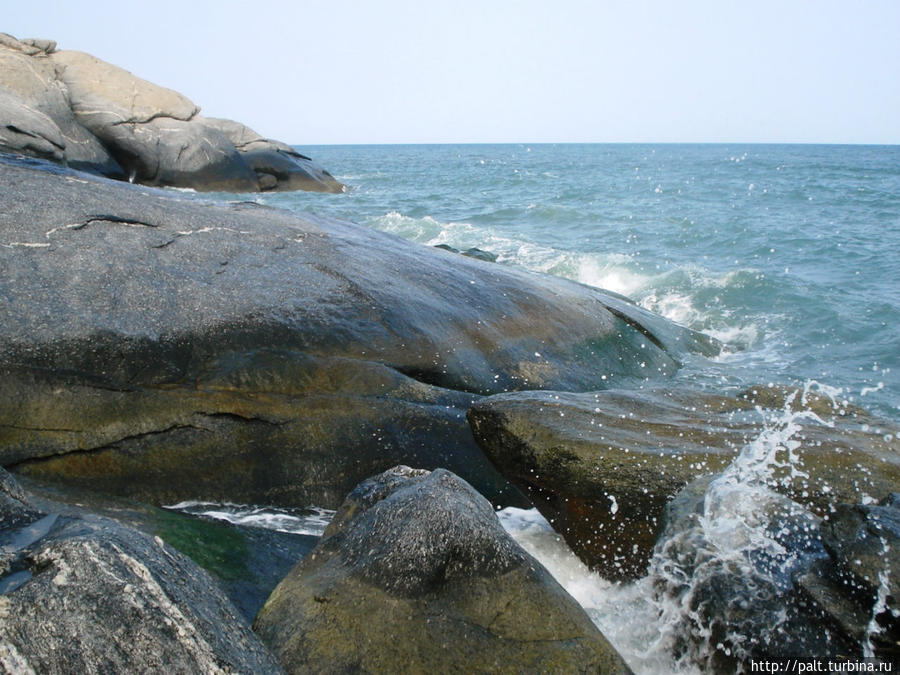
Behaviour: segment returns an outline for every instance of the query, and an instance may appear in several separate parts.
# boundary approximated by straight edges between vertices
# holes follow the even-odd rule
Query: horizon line
[[[337,142],[289,143],[293,146],[311,147],[340,146],[444,146],[509,145],[537,146],[544,145],[751,145],[806,146],[848,146],[871,147],[900,147],[900,142],[866,142],[804,141],[401,141],[376,141],[374,142]]]

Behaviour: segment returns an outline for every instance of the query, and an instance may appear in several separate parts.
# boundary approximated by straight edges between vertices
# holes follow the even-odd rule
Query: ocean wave
[[[735,301],[764,293],[769,284],[762,272],[753,268],[744,268],[718,273],[693,263],[676,266],[650,267],[632,253],[576,251],[559,248],[517,237],[515,228],[462,222],[442,222],[429,215],[414,217],[391,211],[366,222],[373,228],[430,246],[445,244],[460,249],[475,247],[497,254],[499,263],[511,264],[533,271],[570,279],[583,284],[629,297],[639,305],[674,322],[708,334],[724,343],[726,354],[756,348],[771,333],[766,318],[752,312],[735,312]]]

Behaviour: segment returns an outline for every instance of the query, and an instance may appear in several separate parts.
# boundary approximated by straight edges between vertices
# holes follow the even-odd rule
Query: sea
[[[719,340],[724,348],[718,357],[689,356],[673,381],[731,394],[757,384],[783,384],[816,389],[898,424],[900,417],[900,146],[713,144],[522,144],[492,145],[367,145],[306,146],[300,147],[348,187],[343,195],[300,192],[218,196],[347,220],[427,246],[448,245],[461,250],[477,248],[497,256],[496,263],[563,277],[624,295],[645,308]],[[515,538],[542,561],[580,603],[638,673],[702,672],[702,662],[672,652],[680,608],[661,606],[650,577],[628,584],[609,584],[583,566],[535,510],[504,509],[499,517]],[[773,420],[766,433],[749,445],[744,454],[766,454],[766,444],[789,442],[790,420]],[[254,507],[192,504],[181,508],[235,520],[245,517]],[[269,514],[283,527],[285,513],[253,511],[257,524],[265,524]],[[740,523],[745,516],[732,510],[717,517]],[[312,518],[315,532],[327,518],[319,509]],[[294,532],[309,529],[302,516],[295,516]]]

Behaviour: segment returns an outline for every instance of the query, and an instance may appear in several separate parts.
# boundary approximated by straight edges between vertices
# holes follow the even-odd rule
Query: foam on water
[[[294,509],[282,509],[274,507],[264,507],[231,503],[224,503],[200,501],[184,501],[176,504],[164,506],[164,508],[189,514],[222,520],[237,525],[265,528],[287,533],[317,536],[321,536],[334,514],[334,511],[314,506]]]

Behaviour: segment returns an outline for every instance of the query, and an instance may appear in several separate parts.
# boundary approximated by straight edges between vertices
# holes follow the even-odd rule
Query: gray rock
[[[191,514],[193,510],[205,508],[199,504],[188,510],[155,507],[138,501],[71,487],[44,483],[23,478],[22,482],[28,493],[27,500],[31,508],[46,513],[53,513],[72,518],[104,517],[162,540],[188,557],[214,577],[225,594],[238,610],[246,624],[250,624],[272,591],[296,563],[314,547],[320,537],[306,534],[287,533],[263,527],[232,524],[221,519]],[[4,475],[9,477],[9,473],[1,472],[0,484]]]
[[[287,144],[264,138],[251,129],[237,122],[224,119],[197,117],[197,121],[225,135],[235,147],[244,161],[256,174],[259,181],[259,189],[263,191],[282,191],[299,190],[339,193],[345,188],[328,172],[307,157],[299,153]]]
[[[503,530],[489,503],[458,477],[441,469],[431,473],[399,467],[362,483],[347,499],[316,549],[295,567],[272,594],[253,625],[288,672],[629,672],[628,668],[583,611],[538,562],[522,550]]]
[[[463,251],[460,250],[447,244],[439,244],[434,247],[437,248],[476,259],[482,260],[486,262],[496,262],[498,258],[497,254],[482,250],[476,247],[472,247]]]
[[[17,502],[22,492],[9,489],[9,478],[1,468],[2,480],[0,487],[0,552],[0,618],[0,663],[8,672],[141,672],[165,670],[176,673],[217,672],[280,672],[270,654],[238,616],[236,611],[210,576],[185,557],[159,540],[105,518],[35,513],[23,523],[22,513],[31,511],[26,503]],[[11,509],[20,515],[16,520],[5,517]]]
[[[844,574],[851,579],[853,584],[863,589],[874,598],[880,586],[893,583],[900,578],[900,494],[894,492],[877,504],[841,504],[837,506],[823,529],[824,543]],[[889,594],[894,595],[893,588],[888,589]]]
[[[51,40],[28,38],[20,40],[6,33],[0,33],[0,47],[5,47],[8,49],[18,51],[29,56],[40,55],[46,55],[54,52],[56,47],[56,42]]]
[[[781,389],[757,388],[736,398],[656,386],[637,390],[611,390],[593,393],[527,392],[504,394],[478,401],[468,414],[477,442],[502,474],[523,491],[584,561],[613,580],[642,577],[662,528],[666,504],[682,487],[700,476],[718,473],[730,463],[740,449],[762,431],[762,417],[754,408],[764,404],[782,408],[787,394]],[[803,420],[797,475],[776,477],[783,491],[822,516],[835,501],[858,501],[864,492],[879,494],[900,483],[900,442],[893,426],[868,418],[862,410],[847,408],[830,409],[821,398],[809,397],[805,405],[827,416],[830,410],[836,421],[834,429]]]
[[[19,153],[57,161],[65,161],[65,142],[59,129],[52,119],[39,111],[29,106],[27,102],[18,95],[4,87],[0,86],[0,151]]]
[[[234,147],[224,135],[192,121],[200,109],[192,102],[178,93],[143,80],[122,69],[82,52],[60,51],[50,56],[59,79],[66,87],[73,112],[80,123],[109,148],[132,179],[142,183],[241,192],[258,190],[258,182],[255,175],[241,159]]]
[[[862,658],[864,644],[858,635],[849,635],[840,622],[859,621],[859,609],[833,602],[827,607],[811,597],[798,582],[829,568],[830,562],[819,535],[820,519],[786,497],[766,490],[754,490],[752,500],[754,511],[751,518],[739,508],[732,509],[730,503],[749,498],[734,491],[708,492],[711,482],[708,476],[688,485],[668,506],[666,527],[650,567],[648,588],[652,588],[660,607],[677,608],[667,625],[675,658],[700,668],[700,672],[729,673],[750,671],[750,661],[783,658]],[[838,622],[827,610],[842,613]],[[740,521],[741,525],[730,530],[731,523]]]
[[[15,120],[31,122],[15,127],[27,134],[47,130],[32,119],[35,111],[45,114],[59,129],[63,142],[45,133],[30,134],[43,141],[0,138],[0,149],[50,159],[86,171],[147,184],[240,192],[299,189],[340,193],[344,187],[316,163],[282,143],[264,138],[235,122],[202,118],[196,105],[181,94],[146,81],[90,55],[73,51],[57,51],[52,40],[20,40],[0,33],[0,85],[20,96],[26,107],[22,111],[0,109],[0,122]]]
[[[871,639],[878,654],[895,660],[900,659],[900,604],[898,600],[897,580],[900,576],[900,494],[894,492],[876,504],[839,504],[821,529],[823,542],[831,557],[832,567],[829,574],[820,574],[814,579],[805,579],[805,588],[819,603],[851,636]]]
[[[54,132],[62,136],[60,144],[54,136],[53,143],[60,148],[50,158],[45,151],[30,152],[28,147],[15,151],[55,160],[75,168],[118,178],[124,177],[122,169],[93,134],[79,124],[71,110],[67,89],[58,79],[53,64],[43,51],[29,57],[26,52],[0,45],[0,85],[20,97],[26,109],[35,110],[49,118],[58,129]]]
[[[565,280],[459,258],[341,221],[299,219],[287,213],[250,204],[226,206],[194,201],[158,191],[0,160],[0,301],[5,319],[0,325],[0,463],[33,476],[63,480],[159,503],[202,497],[262,503],[335,507],[356,482],[397,463],[416,461],[429,468],[450,467],[501,502],[503,483],[474,443],[463,414],[477,396],[515,388],[592,388],[599,384],[673,373],[686,348],[709,349],[702,338],[606,293]]]

